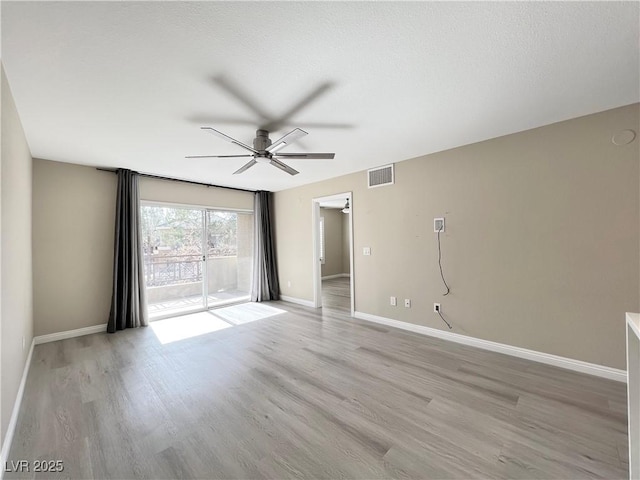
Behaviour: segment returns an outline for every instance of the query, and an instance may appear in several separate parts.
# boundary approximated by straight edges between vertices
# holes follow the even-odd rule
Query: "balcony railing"
[[[203,280],[203,264],[201,255],[175,255],[171,256],[155,255],[144,255],[144,266],[146,286],[151,287],[196,282]]]

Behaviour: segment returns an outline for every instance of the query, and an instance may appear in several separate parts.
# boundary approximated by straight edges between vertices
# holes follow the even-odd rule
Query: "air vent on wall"
[[[368,188],[371,188],[395,184],[394,183],[394,165],[393,164],[384,166],[368,170]]]

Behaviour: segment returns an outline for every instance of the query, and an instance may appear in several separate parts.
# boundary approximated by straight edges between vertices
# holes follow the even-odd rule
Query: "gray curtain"
[[[110,333],[127,328],[133,328],[148,325],[146,307],[143,260],[142,238],[140,220],[140,206],[138,184],[138,173],[125,169],[117,169],[118,178],[114,251],[113,288],[110,314],[107,329]]]
[[[272,193],[265,191],[257,191],[254,197],[254,229],[255,235],[253,265],[253,274],[251,292],[251,301],[258,302],[279,299],[279,289],[272,222]]]

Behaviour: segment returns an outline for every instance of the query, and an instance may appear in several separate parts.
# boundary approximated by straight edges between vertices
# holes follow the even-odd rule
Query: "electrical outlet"
[[[438,218],[434,218],[434,231],[435,233],[440,232],[444,232],[445,230],[445,219],[442,217]]]
[[[433,311],[437,313],[440,312],[441,312],[441,305],[438,303],[434,303],[433,306],[434,304],[434,309]]]
[[[371,248],[369,247],[363,247],[363,255],[368,256],[372,255],[371,254]]]
[[[409,299],[405,299],[404,302],[404,304],[406,308],[410,308],[411,306],[411,300]]]
[[[395,296],[391,296],[390,299],[390,305],[393,306],[397,306],[397,298]]]

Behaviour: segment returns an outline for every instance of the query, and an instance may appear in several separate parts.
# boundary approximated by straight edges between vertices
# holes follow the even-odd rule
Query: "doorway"
[[[144,268],[149,319],[154,320],[205,310],[215,307],[249,300],[253,253],[253,213],[249,211],[234,211],[151,203],[144,202],[141,207]]]
[[[314,306],[318,308],[323,307],[354,316],[355,309],[354,288],[355,283],[353,258],[353,216],[352,193],[347,192],[323,197],[313,198],[312,203],[313,233],[314,254],[313,263]]]

